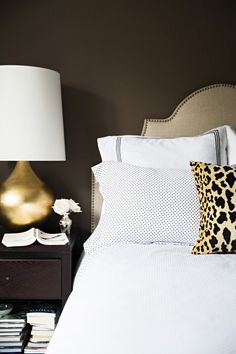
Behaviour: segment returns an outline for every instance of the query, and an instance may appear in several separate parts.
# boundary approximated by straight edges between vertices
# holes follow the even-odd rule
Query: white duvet
[[[100,251],[95,255],[85,257],[85,261],[78,273],[73,291],[65,307],[52,340],[46,354],[227,354],[236,353],[236,255],[217,255],[197,256],[191,255],[191,248],[182,246],[148,245],[127,244],[109,247]]]

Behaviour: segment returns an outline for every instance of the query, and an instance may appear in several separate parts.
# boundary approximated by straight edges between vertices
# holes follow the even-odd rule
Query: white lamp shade
[[[63,121],[62,108],[60,74],[52,70],[37,67],[8,65],[0,65],[0,160],[15,161],[48,161],[65,160],[65,151]]]

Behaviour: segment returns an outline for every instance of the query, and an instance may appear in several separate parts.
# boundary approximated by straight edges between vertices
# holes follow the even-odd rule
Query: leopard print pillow
[[[191,161],[190,163],[194,176],[200,202],[200,225],[199,238],[195,244],[192,251],[193,254],[226,253],[236,252],[236,167],[228,166],[220,166],[208,163],[198,162]]]

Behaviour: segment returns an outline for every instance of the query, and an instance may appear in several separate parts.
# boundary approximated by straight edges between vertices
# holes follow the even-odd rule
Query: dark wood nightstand
[[[14,247],[9,248],[0,243],[0,301],[12,302],[17,301],[52,300],[60,301],[62,309],[72,289],[72,254],[75,238],[72,237],[70,243],[62,246],[47,246],[36,243],[32,245],[24,247]],[[3,239],[1,234],[0,240]]]

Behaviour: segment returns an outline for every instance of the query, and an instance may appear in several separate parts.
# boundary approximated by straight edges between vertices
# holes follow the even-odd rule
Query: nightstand
[[[0,301],[12,302],[17,301],[54,300],[60,301],[61,306],[63,307],[72,289],[72,254],[75,238],[72,238],[69,244],[61,246],[47,246],[36,243],[32,245],[24,247],[14,247],[9,248],[0,243]],[[3,238],[1,234],[0,240]]]

